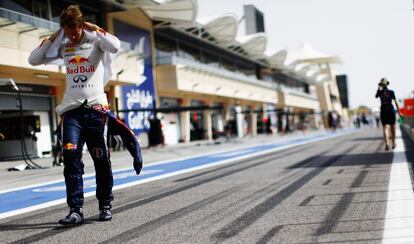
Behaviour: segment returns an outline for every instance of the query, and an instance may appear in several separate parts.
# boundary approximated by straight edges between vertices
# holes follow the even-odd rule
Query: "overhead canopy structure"
[[[321,83],[326,82],[330,80],[330,78],[328,74],[321,74],[320,76],[319,74],[315,80],[317,83]]]
[[[197,20],[197,22],[190,25],[183,25],[179,23],[172,23],[173,28],[177,28],[204,40],[212,42],[216,45],[220,46],[238,54],[254,60],[264,58],[264,50],[266,49],[267,39],[265,33],[258,33],[236,38],[238,27],[237,17],[231,14],[228,14],[217,17]]]
[[[285,61],[287,56],[287,50],[282,50],[273,54],[268,55],[267,59],[270,64],[275,65],[276,65],[284,67],[288,65],[285,65]]]
[[[268,58],[269,62],[273,63],[277,63],[286,66],[296,63],[310,62],[315,63],[342,63],[338,57],[326,55],[314,49],[310,45],[305,43],[298,49],[283,50],[269,57]]]
[[[306,66],[306,67],[297,72],[300,76],[308,78],[308,79],[315,76],[315,75],[319,75],[321,73],[318,70],[314,69],[310,66]]]
[[[282,51],[283,52],[285,52],[285,50],[279,51],[280,52],[276,52],[273,50],[266,50],[265,52],[265,56],[267,61],[270,65],[272,67],[283,70],[284,69],[286,69],[286,66],[283,65],[283,60],[284,60]]]
[[[291,51],[287,57],[287,62],[290,62],[294,60],[301,62],[305,62],[324,63],[341,63],[341,61],[338,57],[334,56],[330,56],[320,52],[312,48],[312,46],[306,43],[304,43],[299,49]]]
[[[122,4],[125,6],[132,7],[138,7],[148,5],[159,5],[160,3],[159,1],[151,0],[122,0]],[[114,2],[118,2],[115,0],[114,0]]]
[[[265,34],[266,33],[255,33],[257,34],[253,34],[241,37],[238,38],[238,42],[240,43],[240,47],[252,58],[254,59],[257,58],[264,56],[264,52],[266,48],[267,42],[267,38]]]
[[[285,67],[289,64],[285,64],[285,61],[288,54],[288,51],[286,50],[281,50],[278,52],[268,56],[267,59],[267,60],[270,64],[279,66],[284,67]]]
[[[342,62],[337,56],[330,56],[313,49],[310,45],[305,43],[297,49],[285,49],[278,52],[265,52],[267,43],[267,38],[265,33],[257,33],[236,38],[238,26],[237,17],[231,14],[227,14],[220,16],[196,20],[198,8],[197,0],[127,0],[123,0],[122,5],[128,8],[141,8],[152,19],[161,23],[158,27],[167,25],[222,47],[230,51],[253,60],[261,62],[265,59],[264,64],[299,78],[311,84],[324,81],[330,78],[320,77],[329,71],[329,64]],[[328,69],[322,67],[326,64]],[[117,2],[116,0],[111,1]]]
[[[211,18],[201,19],[196,22],[200,23],[203,27],[204,31],[209,33],[209,35],[213,37],[219,44],[224,45],[229,45],[234,42],[237,34],[237,30],[238,26],[236,17],[233,15],[227,14],[222,16]]]
[[[329,81],[329,77],[320,77],[324,74],[330,69],[324,69],[321,65],[325,65],[329,67],[329,64],[340,63],[342,62],[338,57],[334,56],[330,56],[322,53],[314,49],[310,45],[305,43],[301,45],[301,47],[297,49],[285,49],[273,54],[267,55],[267,60],[272,66],[281,67],[281,69],[287,72],[294,73],[303,78],[310,83],[314,84],[315,83]]]
[[[138,7],[144,10],[148,15],[151,19],[160,21],[180,23],[181,22],[194,22],[196,18],[198,9],[197,0],[167,0],[162,2],[158,1],[150,0],[123,0],[123,5],[127,7],[134,8]]]
[[[301,68],[296,71],[299,75],[306,77],[304,76],[307,76],[308,72],[313,71],[313,70],[310,66],[304,65],[306,66],[299,67]]]

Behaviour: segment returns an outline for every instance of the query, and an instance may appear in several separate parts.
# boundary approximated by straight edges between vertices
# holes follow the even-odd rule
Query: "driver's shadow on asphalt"
[[[61,225],[56,222],[35,223],[33,224],[0,224],[0,232],[6,231],[27,230],[45,229],[56,230],[60,230],[74,228],[79,227],[83,225],[93,224],[95,222],[102,222],[97,218],[92,218],[88,219],[85,219],[83,224],[81,225],[71,225],[65,226]]]

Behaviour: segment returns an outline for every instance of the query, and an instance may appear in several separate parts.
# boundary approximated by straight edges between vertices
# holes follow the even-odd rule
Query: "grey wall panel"
[[[22,96],[23,106],[23,110],[30,110],[45,111],[49,111],[52,109],[50,105],[50,97],[25,96]],[[0,94],[0,110],[17,110],[19,109],[17,105],[17,95],[10,95]]]

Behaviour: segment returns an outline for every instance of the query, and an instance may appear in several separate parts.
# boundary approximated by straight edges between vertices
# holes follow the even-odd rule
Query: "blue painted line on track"
[[[262,145],[225,152],[202,156],[198,156],[186,159],[167,162],[160,164],[145,166],[142,172],[139,176],[135,175],[135,171],[131,169],[114,172],[114,186],[122,185],[127,183],[138,182],[163,175],[197,167],[212,164],[221,161],[248,155],[254,153],[296,144],[313,141],[319,139],[326,139],[348,133],[350,130],[337,133],[327,133],[287,140],[282,142]],[[40,186],[32,187],[8,192],[0,193],[0,214],[1,214],[57,200],[66,198],[65,185],[64,181],[47,184]],[[95,176],[84,177],[84,193],[94,192],[96,189],[95,180]]]

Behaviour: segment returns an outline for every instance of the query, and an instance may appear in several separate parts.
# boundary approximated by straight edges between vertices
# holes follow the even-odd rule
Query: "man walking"
[[[99,202],[100,220],[104,221],[111,220],[111,208],[113,179],[108,148],[106,143],[108,102],[104,89],[104,85],[109,79],[108,73],[111,69],[109,61],[112,55],[118,52],[120,48],[120,41],[115,37],[96,25],[86,22],[78,5],[71,5],[61,12],[60,19],[60,29],[49,38],[44,40],[39,47],[32,51],[29,57],[29,64],[36,65],[49,63],[63,59],[66,70],[66,90],[63,101],[55,110],[62,116],[62,142],[64,161],[64,174],[66,186],[67,202],[70,208],[69,214],[58,222],[63,225],[73,225],[83,223],[84,217],[82,208],[84,200],[82,175],[84,166],[82,160],[82,149],[85,142],[93,159],[96,173],[96,196]]]

